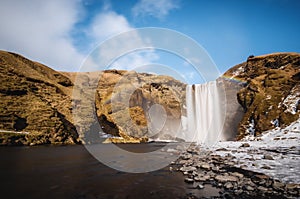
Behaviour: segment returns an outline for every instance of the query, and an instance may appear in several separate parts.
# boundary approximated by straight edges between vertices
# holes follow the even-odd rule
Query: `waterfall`
[[[239,124],[244,115],[244,110],[237,100],[237,93],[244,86],[223,78],[218,78],[218,79],[204,84],[188,85],[186,88],[186,103],[182,106],[183,108],[181,118],[176,119],[172,117],[168,117],[162,106],[158,105],[153,106],[149,111],[149,120],[148,127],[151,140],[161,140],[194,142],[206,146],[210,146],[214,144],[218,141],[229,140],[235,140],[238,130]]]
[[[224,97],[224,93],[220,87],[218,81],[212,81],[204,84],[192,85],[188,85],[186,89],[186,102],[187,116],[186,120],[187,126],[185,134],[185,141],[191,142],[195,142],[209,146],[222,139],[222,132],[224,121],[224,113],[225,108],[224,104],[226,101]]]

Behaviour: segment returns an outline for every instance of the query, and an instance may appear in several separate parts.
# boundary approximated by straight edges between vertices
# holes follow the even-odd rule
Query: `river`
[[[24,147],[0,147],[0,155],[1,159],[0,166],[0,177],[1,181],[0,190],[0,198],[9,198],[68,198],[72,199],[99,198],[184,198],[191,193],[198,196],[209,196],[216,193],[213,187],[206,186],[206,188],[201,190],[188,187],[184,180],[184,176],[179,172],[170,172],[168,167],[152,172],[135,174],[122,172],[109,168],[98,161],[81,145],[73,146],[46,146]],[[158,143],[150,143],[149,144],[131,145],[122,145],[122,148],[130,148],[130,150],[155,150],[161,147]]]

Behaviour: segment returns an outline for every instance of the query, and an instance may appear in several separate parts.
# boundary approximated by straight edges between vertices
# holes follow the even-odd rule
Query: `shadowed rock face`
[[[20,145],[25,144],[32,144],[30,145],[53,143],[70,144],[77,143],[77,134],[74,125],[72,124],[71,105],[71,99],[69,96],[73,85],[71,81],[63,75],[41,64],[29,60],[17,54],[0,51],[0,126],[1,134],[0,143],[5,144],[16,144]],[[16,134],[15,131],[22,132],[28,132],[30,133]]]
[[[225,111],[224,119],[224,123],[222,131],[222,140],[235,140],[238,133],[238,130],[239,124],[242,119],[244,115],[244,111],[242,106],[239,103],[236,96],[239,91],[243,88],[243,84],[226,78],[221,77],[216,80],[220,82],[221,82],[224,87],[226,101],[222,102],[221,101],[224,113]]]
[[[278,53],[261,56],[249,57],[247,61],[232,68],[227,71],[223,76],[241,80],[246,82],[245,87],[240,90],[237,94],[237,98],[239,102],[244,108],[245,114],[239,125],[238,132],[239,130],[238,138],[241,138],[253,131],[255,135],[259,135],[264,131],[271,129],[277,126],[282,127],[288,125],[299,118],[300,106],[300,54],[296,53]]]

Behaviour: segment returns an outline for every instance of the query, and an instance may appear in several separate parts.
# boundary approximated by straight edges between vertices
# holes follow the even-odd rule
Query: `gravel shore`
[[[218,142],[212,146],[206,147],[193,143],[186,145],[178,146],[176,149],[170,150],[171,153],[178,154],[179,158],[170,165],[170,171],[182,172],[187,186],[197,189],[204,189],[208,186],[213,186],[219,190],[219,195],[210,197],[211,198],[300,198],[300,125],[300,118],[289,126],[282,128],[278,128],[265,132],[261,135],[256,137],[252,136],[248,136],[239,141],[230,141]],[[186,198],[202,198],[196,195],[189,194]]]
[[[212,198],[255,198],[253,197],[262,198],[295,198],[300,197],[299,190],[300,192],[300,184],[292,183],[285,183],[262,173],[252,171],[236,165],[236,161],[234,156],[230,155],[221,156],[212,151],[207,151],[194,144],[192,144],[186,151],[182,153],[179,159],[171,164],[170,170],[175,171],[182,172],[185,177],[184,179],[186,183],[191,185],[196,189],[205,189],[205,186],[209,184],[220,189],[219,196],[215,196]],[[186,198],[199,198],[195,195],[190,195]]]

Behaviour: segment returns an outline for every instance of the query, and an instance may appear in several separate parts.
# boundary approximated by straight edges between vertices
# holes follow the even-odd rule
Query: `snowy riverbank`
[[[258,172],[261,172],[287,183],[300,183],[300,119],[289,126],[285,128],[278,128],[266,132],[259,137],[247,137],[240,142],[221,142],[214,146],[214,153],[223,156],[228,154],[233,155],[236,165],[246,169]]]
[[[240,141],[233,141],[219,142],[211,147],[206,148],[193,144],[186,150],[170,150],[171,153],[181,152],[180,158],[170,166],[170,170],[176,170],[183,173],[187,186],[197,189],[204,189],[208,184],[220,189],[220,197],[227,197],[225,196],[248,198],[256,197],[263,198],[296,198],[300,197],[300,170],[299,166],[300,162],[300,119],[287,127],[282,129],[278,128],[267,132],[258,137],[247,137]],[[194,195],[189,198],[198,198]]]

